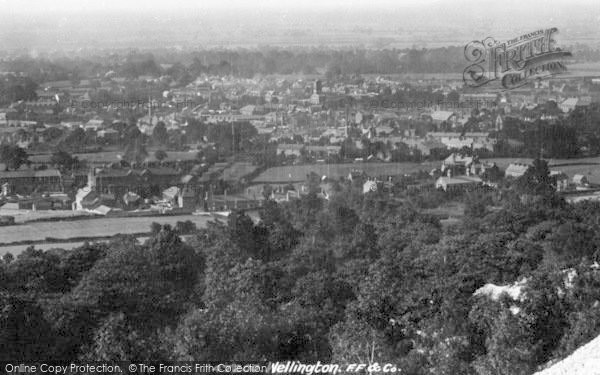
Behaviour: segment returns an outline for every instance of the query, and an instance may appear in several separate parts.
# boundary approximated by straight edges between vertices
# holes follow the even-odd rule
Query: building
[[[451,191],[462,190],[466,190],[477,186],[481,184],[482,182],[481,178],[474,176],[457,176],[455,177],[440,177],[436,180],[435,185],[435,189],[441,189],[446,192]]]
[[[568,188],[569,183],[569,179],[568,177],[564,172],[560,171],[550,171],[550,172],[549,176],[551,180],[553,185],[558,192],[566,191]]]
[[[306,146],[302,144],[282,144],[277,146],[277,151],[276,151],[278,155],[282,154],[285,156],[294,156],[299,157],[302,153],[303,149],[307,154],[318,157],[323,157],[333,155],[339,155],[341,150],[341,146],[330,145],[326,146]]]
[[[129,169],[92,168],[88,176],[88,185],[101,193],[109,193],[121,197],[128,192],[133,192],[144,198],[155,196],[159,196],[163,190],[171,186],[175,183],[181,181],[180,173],[176,170],[171,168],[163,167],[161,168]]]
[[[579,100],[576,98],[567,98],[558,105],[561,110],[565,113],[567,113],[575,109]]]
[[[378,186],[377,181],[373,180],[367,180],[363,185],[363,194],[366,194],[370,192],[375,192],[378,190]]]
[[[518,163],[512,163],[506,168],[505,172],[505,176],[508,177],[518,178],[524,175],[526,171],[530,168],[530,165],[526,164]]]
[[[579,174],[575,174],[573,177],[573,183],[578,186],[587,186],[589,185],[589,181],[587,177],[585,175]]]
[[[29,194],[35,191],[48,192],[62,192],[63,188],[62,177],[60,171],[53,169],[47,169],[43,170],[27,170],[5,171],[0,171],[0,185],[6,184],[6,190],[13,194]]]
[[[454,132],[430,132],[425,136],[429,139],[439,141],[448,149],[460,149],[464,147],[475,149],[487,149],[492,151],[497,140],[489,137],[489,132],[468,132],[464,133]]]
[[[457,118],[456,114],[454,112],[448,111],[436,111],[431,114],[431,118],[434,124],[438,125],[444,122],[450,123],[454,122]]]

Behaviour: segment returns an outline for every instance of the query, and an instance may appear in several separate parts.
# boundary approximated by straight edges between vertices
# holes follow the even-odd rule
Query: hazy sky
[[[63,12],[68,11],[121,10],[169,10],[174,8],[183,9],[226,9],[255,8],[285,9],[310,8],[349,8],[398,7],[413,6],[438,2],[443,0],[312,0],[181,0],[174,1],[158,0],[128,0],[124,1],[94,0],[22,0],[18,1],[12,0],[0,0],[2,11],[17,12],[21,13],[36,11],[40,12],[57,11]]]
[[[254,0],[0,0],[0,49],[88,47],[183,46],[196,45],[200,47],[246,45],[366,45],[370,46],[457,45],[488,36],[508,38],[543,28],[558,27],[564,41],[600,45],[600,0]]]

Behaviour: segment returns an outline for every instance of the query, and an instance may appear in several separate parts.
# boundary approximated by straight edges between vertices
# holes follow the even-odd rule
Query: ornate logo
[[[463,79],[466,86],[477,87],[499,80],[502,89],[513,89],[524,85],[535,79],[545,78],[566,72],[566,67],[562,60],[566,57],[571,56],[571,52],[561,50],[555,46],[556,42],[553,37],[558,31],[557,27],[544,30],[539,30],[502,43],[498,42],[493,38],[489,37],[481,41],[473,41],[466,45],[464,51],[465,58],[471,63],[463,72]]]

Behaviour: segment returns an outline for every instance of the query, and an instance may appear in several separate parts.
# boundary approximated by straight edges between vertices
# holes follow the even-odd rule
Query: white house
[[[525,173],[530,167],[531,166],[527,164],[517,163],[511,163],[506,169],[504,174],[508,177],[512,177],[517,178],[523,176]]]

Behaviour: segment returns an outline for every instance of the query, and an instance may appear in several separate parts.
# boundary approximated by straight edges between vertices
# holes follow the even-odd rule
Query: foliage
[[[529,374],[539,366],[568,354],[600,332],[598,309],[600,279],[594,264],[600,244],[598,217],[600,204],[591,203],[567,205],[550,193],[547,166],[540,162],[512,187],[496,192],[472,192],[452,197],[434,192],[403,192],[398,200],[381,193],[362,194],[360,183],[340,182],[325,201],[318,190],[319,176],[314,177],[313,192],[280,204],[267,198],[257,217],[234,210],[225,222],[215,221],[200,229],[188,222],[178,222],[174,228],[153,223],[150,237],[143,245],[129,237],[118,237],[105,244],[86,244],[71,251],[38,251],[32,248],[0,263],[0,289],[5,314],[0,316],[0,343],[15,358],[38,358],[43,355],[70,360],[281,360],[381,363],[397,363],[405,374]],[[458,225],[448,227],[430,209],[463,201],[466,209]],[[473,296],[476,291],[488,284],[507,286],[520,284],[520,296]],[[534,202],[521,202],[520,194],[542,197]],[[413,204],[417,196],[428,202]],[[26,335],[15,334],[14,324]]]
[[[21,147],[14,145],[8,145],[4,144],[0,146],[0,162],[4,163],[5,167],[7,171],[11,169],[14,170],[18,169],[23,164],[27,163],[28,159],[27,153]]]

